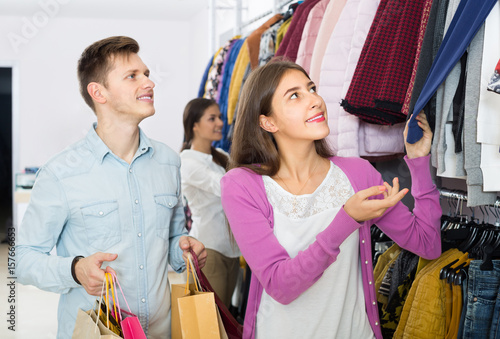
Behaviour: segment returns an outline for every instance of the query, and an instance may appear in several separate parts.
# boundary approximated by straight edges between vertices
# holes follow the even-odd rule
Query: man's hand
[[[195,238],[187,236],[182,236],[179,241],[179,245],[183,252],[183,258],[186,263],[190,252],[191,248],[197,256],[198,260],[198,264],[200,269],[204,267],[207,257],[207,253],[203,244]]]
[[[398,202],[410,191],[406,188],[400,191],[399,190],[399,181],[397,177],[393,179],[393,184],[392,188],[387,182],[384,182],[384,186],[374,186],[358,192],[354,195],[345,203],[344,208],[345,212],[355,220],[361,222],[382,216],[388,208],[392,207]],[[384,199],[369,199],[370,197],[379,195],[384,194]]]
[[[102,285],[105,278],[105,272],[117,274],[109,265],[105,270],[100,268],[104,261],[114,261],[118,255],[116,254],[97,252],[90,256],[80,259],[75,266],[75,273],[78,280],[89,295],[100,296],[102,289]]]

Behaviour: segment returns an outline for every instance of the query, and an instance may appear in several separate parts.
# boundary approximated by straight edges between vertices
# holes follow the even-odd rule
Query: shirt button
[[[129,172],[132,173],[132,168],[129,168]]]
[[[378,322],[375,322],[375,325],[378,326]]]
[[[139,202],[136,198],[135,203],[136,204],[140,203]]]
[[[376,302],[374,301],[371,302],[373,303],[371,304],[376,305]]]
[[[142,270],[143,269],[143,265],[141,265],[138,267]]]
[[[372,283],[372,281],[369,281],[369,285],[373,284]]]
[[[145,297],[144,299],[143,297],[141,300],[142,303],[145,303],[146,301]]]
[[[365,264],[368,264],[368,261],[365,261]]]
[[[365,242],[364,238],[362,241],[363,245]]]
[[[142,233],[138,233],[137,236],[140,237],[142,236]]]
[[[103,211],[100,211],[99,214],[100,215],[102,216],[104,213]]]
[[[172,203],[168,203],[168,206],[171,207],[172,207]]]

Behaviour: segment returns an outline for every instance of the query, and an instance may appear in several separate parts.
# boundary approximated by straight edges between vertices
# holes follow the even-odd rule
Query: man
[[[137,315],[148,338],[164,338],[170,336],[170,292],[167,277],[167,263],[180,273],[185,268],[184,259],[191,248],[195,251],[203,267],[207,254],[202,243],[187,235],[180,188],[180,162],[178,154],[162,143],[148,139],[138,126],[141,121],[155,113],[153,83],[149,78],[149,70],[138,55],[139,47],[134,39],[118,36],[97,41],[84,51],[78,63],[78,73],[81,95],[96,114],[97,121],[84,139],[70,146],[47,162],[38,172],[29,205],[19,231],[17,253],[19,283],[34,285],[45,290],[61,293],[58,314],[58,338],[71,338],[78,309],[87,310],[93,308],[96,297],[100,295],[105,271],[115,271],[133,313]],[[55,245],[58,256],[49,254]]]

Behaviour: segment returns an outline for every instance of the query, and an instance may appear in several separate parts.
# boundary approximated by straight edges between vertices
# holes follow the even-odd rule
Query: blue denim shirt
[[[170,291],[167,279],[168,263],[179,273],[185,268],[178,242],[180,237],[187,234],[180,187],[180,160],[178,154],[164,144],[148,139],[141,130],[139,147],[130,165],[113,154],[96,133],[94,123],[86,138],[70,146],[47,162],[39,171],[31,195],[31,200],[19,229],[16,256],[17,265],[16,274],[20,283],[34,285],[44,290],[60,293],[58,316],[58,338],[71,338],[78,309],[88,310],[93,307],[96,297],[88,295],[83,288],[73,280],[70,269],[73,258],[78,255],[88,256],[97,252],[118,253],[116,261],[103,263],[102,268],[109,266],[115,269],[132,312],[138,316],[148,338],[170,337]],[[58,256],[49,254],[55,245]],[[127,308],[120,298],[120,307]]]

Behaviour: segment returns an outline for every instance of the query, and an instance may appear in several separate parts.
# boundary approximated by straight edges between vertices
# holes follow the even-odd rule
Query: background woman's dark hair
[[[184,135],[184,139],[181,151],[186,149],[190,149],[192,141],[194,137],[193,127],[195,123],[199,122],[205,111],[210,107],[218,104],[214,100],[202,98],[197,98],[188,102],[184,110],[183,117]],[[227,169],[229,159],[226,155],[218,151],[212,146],[211,149],[211,154],[214,162],[219,165],[226,169]]]
[[[229,168],[246,167],[259,174],[273,176],[279,171],[280,161],[277,145],[272,134],[261,128],[259,122],[259,115],[269,116],[272,112],[272,98],[281,79],[285,73],[291,70],[300,71],[310,79],[306,71],[300,66],[292,62],[284,60],[274,60],[254,70],[247,79],[243,87],[237,109],[237,117],[232,141],[231,154]],[[325,139],[314,141],[317,154],[325,158],[334,156]]]

